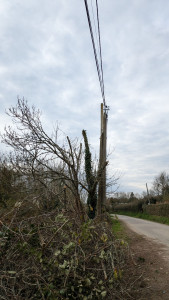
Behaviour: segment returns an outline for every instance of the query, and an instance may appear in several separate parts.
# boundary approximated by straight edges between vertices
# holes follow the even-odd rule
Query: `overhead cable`
[[[103,100],[104,107],[105,105],[106,107],[105,100],[104,89],[103,76],[103,72],[102,61],[101,64],[101,72],[100,69],[97,55],[96,48],[94,38],[90,16],[88,6],[87,0],[84,0],[86,11],[89,26],[92,42],[94,53],[95,59],[97,70],[98,75],[100,84],[101,92]],[[100,62],[101,60],[101,48],[100,33],[100,29],[99,22],[98,17],[99,19],[98,10],[98,3],[96,3],[97,5],[97,18],[99,33],[99,44],[100,52],[99,50],[100,56]]]
[[[95,34],[97,42],[97,47],[99,50],[99,44],[98,35],[98,31],[97,33],[98,29],[97,30],[98,26],[97,27],[96,29],[96,24],[94,11],[93,2],[94,1],[90,0],[91,4],[92,12],[94,27],[95,31],[94,29],[95,33]]]
[[[106,105],[105,100],[104,85],[104,81],[103,70],[102,55],[101,42],[100,29],[99,16],[98,1],[96,0],[96,4],[97,16],[98,32],[99,40],[99,46],[100,62],[101,69],[102,83],[103,97],[103,101],[105,107]]]

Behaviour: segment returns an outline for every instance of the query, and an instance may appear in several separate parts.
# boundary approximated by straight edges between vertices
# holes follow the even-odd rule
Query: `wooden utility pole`
[[[98,196],[97,214],[100,215],[102,214],[103,206],[106,200],[106,165],[107,147],[107,112],[105,108],[104,110],[103,103],[101,103],[101,126],[100,145],[100,150],[99,167],[102,168],[104,167],[104,170],[103,170],[101,179],[99,183]]]
[[[150,204],[150,197],[148,188],[148,184],[146,183],[147,194],[148,200],[148,204]]]

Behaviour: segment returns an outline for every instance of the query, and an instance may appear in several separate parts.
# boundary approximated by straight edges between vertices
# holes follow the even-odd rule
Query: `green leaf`
[[[67,289],[61,289],[60,292],[60,294],[63,294],[61,295],[65,294],[66,290]]]
[[[100,256],[99,257],[103,259],[105,254],[105,252],[106,251],[102,250]]]
[[[57,256],[62,252],[60,250],[56,250],[54,254],[56,256]]]
[[[7,272],[10,274],[16,274],[16,271],[11,271],[13,270]]]
[[[88,287],[89,286],[91,285],[91,282],[89,278],[86,278],[85,281]]]
[[[104,298],[106,296],[107,292],[105,291],[104,290],[101,294],[102,297]]]
[[[65,269],[67,267],[68,263],[65,259],[64,262],[64,263],[59,265],[59,266],[61,269]]]

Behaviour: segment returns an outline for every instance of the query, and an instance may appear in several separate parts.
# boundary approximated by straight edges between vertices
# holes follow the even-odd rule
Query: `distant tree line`
[[[136,212],[143,211],[143,205],[145,204],[149,205],[150,204],[169,202],[169,174],[168,174],[164,171],[155,177],[152,186],[147,195],[147,192],[143,192],[141,195],[137,193],[138,194],[134,194],[133,192],[128,193],[122,192],[118,192],[116,193],[111,197],[107,200],[107,208],[108,206],[110,211],[111,209],[115,210],[119,210],[132,211]]]

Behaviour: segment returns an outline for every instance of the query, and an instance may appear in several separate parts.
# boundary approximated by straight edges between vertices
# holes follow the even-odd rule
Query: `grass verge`
[[[127,237],[125,233],[124,226],[119,220],[117,216],[115,215],[113,216],[111,216],[112,222],[112,230],[115,237],[115,238],[119,239],[123,239],[127,240]]]
[[[169,217],[165,217],[159,216],[149,215],[145,213],[141,213],[127,212],[118,212],[119,215],[124,215],[133,217],[138,218],[139,218],[151,221],[157,222],[163,224],[169,225]]]

